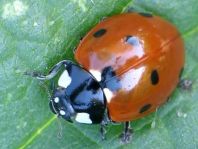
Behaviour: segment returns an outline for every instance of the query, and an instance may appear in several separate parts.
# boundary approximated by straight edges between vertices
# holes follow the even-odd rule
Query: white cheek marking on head
[[[114,95],[112,91],[107,88],[104,88],[103,90],[106,97],[108,104],[110,102]]]
[[[77,113],[75,120],[80,123],[92,124],[92,122],[90,118],[88,113]]]
[[[101,81],[101,72],[100,71],[91,69],[91,70],[88,71],[95,77],[97,81]]]
[[[58,103],[59,102],[59,98],[57,97],[55,97],[54,100],[55,103]]]
[[[66,114],[65,111],[61,110],[60,111],[60,115],[65,115]]]
[[[71,82],[72,81],[71,78],[66,70],[61,74],[61,75],[58,81],[58,85],[61,87],[67,88]]]

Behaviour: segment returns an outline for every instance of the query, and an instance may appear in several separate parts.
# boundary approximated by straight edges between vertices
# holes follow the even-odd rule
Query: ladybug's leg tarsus
[[[100,126],[100,132],[102,140],[105,140],[106,138],[106,128],[105,130],[106,124],[102,122]]]
[[[107,16],[106,18],[105,16],[101,18],[100,21],[101,22],[107,19]]]
[[[108,113],[105,113],[102,121],[101,120],[100,129],[100,133],[103,141],[104,140],[107,138],[105,136],[106,132],[106,128],[105,130],[106,126],[110,123],[110,120],[107,114]]]
[[[122,143],[129,143],[130,142],[133,131],[131,127],[130,126],[130,122],[128,121],[124,123],[124,130],[122,134],[121,135],[121,139]]]
[[[182,89],[185,90],[191,90],[192,88],[193,83],[192,80],[186,79],[182,79],[182,81],[181,79],[178,86]]]
[[[182,78],[182,76],[184,68],[183,67],[180,71],[179,76],[179,80],[178,87],[184,90],[191,90],[192,89],[193,81],[189,79],[185,78]]]
[[[26,75],[37,78],[39,80],[50,80],[51,79],[56,75],[63,65],[67,65],[71,62],[70,61],[64,60],[62,61],[61,61],[52,67],[52,68],[48,74],[49,75],[44,75],[38,72],[25,72],[24,75]]]

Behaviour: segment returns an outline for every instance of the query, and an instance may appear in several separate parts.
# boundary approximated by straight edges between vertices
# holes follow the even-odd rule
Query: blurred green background
[[[97,0],[0,0],[0,149],[7,149],[23,148],[34,149],[63,149],[71,148],[75,149],[80,148],[101,148],[160,149],[194,149],[198,148],[198,86],[197,80],[198,76],[198,4],[197,0],[187,0],[189,1],[173,0]],[[48,98],[45,89],[41,86],[37,80],[24,76],[23,72],[29,70],[36,70],[47,73],[51,66],[64,59],[73,59],[73,55],[72,50],[78,45],[80,38],[84,36],[89,30],[103,18],[124,12],[129,7],[138,11],[149,12],[162,17],[168,20],[177,26],[185,42],[186,50],[186,62],[184,72],[182,78],[191,80],[193,84],[191,90],[184,90],[177,88],[168,102],[155,113],[131,123],[134,128],[134,132],[133,141],[128,144],[123,144],[119,141],[118,137],[122,129],[122,125],[112,125],[107,127],[107,140],[102,142],[98,131],[99,126],[94,126],[79,124],[70,124],[60,119],[62,127],[62,138],[56,137],[59,130],[58,121],[50,111],[48,105]]]

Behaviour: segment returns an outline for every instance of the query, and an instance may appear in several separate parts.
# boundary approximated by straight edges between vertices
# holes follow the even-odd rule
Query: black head
[[[65,89],[61,87],[60,87],[58,88],[54,91],[54,93],[53,97],[50,101],[49,104],[50,108],[53,113],[59,115],[57,116],[61,117],[70,122],[72,122],[72,116],[76,115],[75,114],[75,112],[71,104],[70,100],[67,96],[65,92]]]

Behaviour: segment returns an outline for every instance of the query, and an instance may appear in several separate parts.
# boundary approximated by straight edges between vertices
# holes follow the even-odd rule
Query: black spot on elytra
[[[153,15],[149,13],[142,12],[138,13],[142,16],[150,18],[154,16]]]
[[[92,35],[96,38],[98,38],[102,36],[106,33],[107,30],[105,29],[101,29],[97,31]]]
[[[139,113],[141,113],[145,112],[150,109],[152,105],[151,104],[147,104],[142,107],[141,108],[139,111]]]
[[[125,41],[129,44],[134,46],[138,46],[140,43],[138,38],[133,36],[128,35],[128,37],[127,35]]]
[[[159,80],[159,76],[157,70],[153,70],[151,73],[151,81],[152,85],[154,85],[158,84]]]

